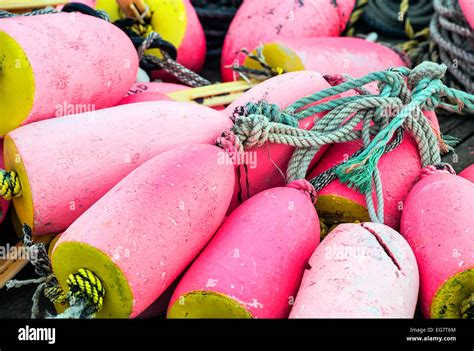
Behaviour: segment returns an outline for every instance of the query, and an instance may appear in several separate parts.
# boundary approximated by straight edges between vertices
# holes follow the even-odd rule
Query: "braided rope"
[[[430,34],[429,38],[417,47],[410,49],[407,53],[412,64],[416,65],[426,60],[443,63],[447,66],[448,70],[444,80],[449,86],[458,89],[465,90],[470,93],[474,93],[474,32],[467,22],[460,8],[457,0],[434,0],[434,5],[435,13],[430,23]]]
[[[317,189],[337,177],[365,195],[369,213],[372,221],[383,222],[383,195],[381,179],[377,167],[379,159],[401,142],[403,131],[407,132],[415,139],[423,166],[440,163],[440,150],[446,150],[448,146],[423,115],[423,110],[432,110],[440,108],[450,111],[474,111],[474,97],[464,92],[446,87],[441,81],[446,70],[445,66],[430,62],[426,62],[410,70],[404,67],[375,72],[356,79],[346,79],[340,76],[329,77],[329,81],[341,83],[300,99],[282,111],[263,102],[256,104],[247,104],[245,111],[237,110],[234,114],[235,123],[231,130],[225,133],[218,139],[217,144],[227,150],[234,160],[244,150],[262,146],[268,142],[288,145],[296,148],[287,169],[287,180],[292,181],[305,178],[308,167],[314,156],[323,145],[345,142],[362,139],[365,147],[348,160],[327,172],[312,183]],[[325,116],[317,120],[311,130],[304,130],[296,127],[296,121],[322,112],[328,112]],[[350,90],[356,90],[363,95],[338,98],[317,104],[321,100]],[[366,84],[378,81],[379,95],[372,95],[363,88]],[[373,191],[377,200],[377,208],[372,198]],[[282,123],[272,121],[276,115]],[[356,126],[362,123],[361,130]]]
[[[21,197],[21,187],[18,175],[15,171],[10,171],[0,170],[0,196],[6,200],[10,200],[14,197]]]
[[[59,11],[54,8],[50,6],[47,7],[43,9],[34,10],[29,12],[28,12],[20,14],[12,13],[8,11],[4,10],[0,10],[0,18],[23,17],[21,16],[34,16],[47,14],[58,13]]]
[[[446,87],[441,81],[447,66],[426,62],[412,69],[408,77],[408,84],[412,91],[411,101],[390,121],[389,125],[377,134],[366,149],[359,155],[345,164],[340,166],[336,172],[341,180],[356,188],[360,189],[364,194],[371,190],[371,182],[374,172],[379,160],[382,155],[387,144],[392,138],[395,131],[402,126],[411,132],[417,142],[423,167],[440,163],[440,156],[438,138],[421,114],[423,109],[433,109],[439,106],[448,109],[459,109],[474,112],[474,96]],[[443,98],[448,99],[450,103],[441,102]]]
[[[161,59],[153,55],[145,55],[145,51],[150,48],[154,40],[161,39],[161,35],[151,30],[146,36],[138,49],[138,53],[140,60],[150,62],[156,66],[161,67],[165,71],[176,77],[180,81],[191,87],[198,87],[210,85],[211,82],[185,67],[172,59],[166,51],[162,50],[161,51],[163,58]]]
[[[62,290],[53,272],[52,266],[45,245],[42,243],[33,244],[31,228],[25,223],[22,228],[23,235],[22,240],[29,253],[30,263],[35,267],[35,272],[40,278],[25,280],[9,280],[6,285],[7,289],[20,287],[31,284],[38,284],[32,299],[31,319],[40,317],[39,304],[39,300],[42,294],[52,302],[62,304],[69,302],[70,306],[63,314],[56,316],[59,318],[68,318],[72,317],[83,318],[88,318],[103,307],[103,303],[105,294],[105,289],[101,281],[92,271],[82,268],[75,273],[70,274],[67,280],[69,291],[66,293]]]
[[[343,33],[344,36],[354,36],[355,34],[355,26],[359,21],[365,9],[369,2],[369,0],[357,0],[350,17],[346,25],[346,27]]]

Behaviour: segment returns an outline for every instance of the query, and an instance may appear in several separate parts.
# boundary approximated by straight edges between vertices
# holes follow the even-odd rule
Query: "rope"
[[[401,0],[370,0],[362,15],[363,20],[367,24],[374,30],[387,36],[395,38],[401,38],[416,39],[422,36],[427,36],[427,31],[433,12],[432,0],[419,0],[415,1]]]
[[[8,18],[22,16],[34,16],[46,14],[56,13],[60,12],[54,8],[50,6],[47,7],[43,9],[40,9],[25,13],[19,14],[12,13],[8,11],[4,10],[0,10],[0,18]]]
[[[173,60],[169,53],[163,50],[160,50],[163,58],[161,59],[153,55],[145,55],[145,51],[152,46],[152,43],[156,40],[162,40],[161,36],[157,33],[151,30],[146,36],[138,49],[138,54],[141,61],[150,63],[156,67],[160,67],[165,71],[175,77],[180,81],[191,87],[199,87],[209,85],[211,84],[211,82]]]
[[[342,35],[345,36],[354,36],[355,34],[355,26],[359,21],[369,2],[369,0],[357,0],[350,17],[346,25],[345,31],[344,31]]]
[[[422,114],[422,110],[431,110],[440,107],[450,110],[456,110],[474,112],[474,96],[445,86],[441,80],[446,70],[446,66],[426,61],[409,72],[407,81],[408,87],[411,91],[411,95],[397,115],[391,120],[387,127],[381,130],[373,139],[363,152],[339,167],[336,172],[340,180],[344,182],[366,194],[371,191],[373,178],[378,162],[388,143],[399,128],[403,126],[411,133],[417,142],[423,167],[440,163],[440,156],[438,139],[426,119]],[[447,104],[442,100],[448,100]]]
[[[100,311],[103,306],[103,304],[105,293],[105,289],[101,281],[92,271],[82,268],[80,268],[77,273],[70,274],[67,280],[67,283],[69,290],[66,297],[69,302],[70,307],[61,314],[58,314],[55,318],[61,319],[70,318],[77,318],[81,319],[86,318],[92,318],[96,312]]]
[[[255,49],[255,54],[251,53],[245,49],[241,49],[240,51],[245,54],[247,58],[258,63],[261,67],[260,69],[250,68],[246,66],[236,65],[230,65],[225,68],[229,68],[238,73],[241,78],[249,82],[251,78],[257,80],[265,80],[278,75],[285,73],[285,70],[281,67],[273,67],[268,64],[263,53],[263,45],[261,45]]]
[[[84,14],[93,16],[104,20],[110,22],[109,16],[105,11],[101,10],[96,10],[84,4],[80,3],[69,3],[63,6],[62,11],[58,11],[53,7],[49,6],[41,9],[34,10],[29,12],[18,14],[14,13],[4,10],[0,10],[0,18],[6,18],[28,16],[34,16],[41,15],[58,13],[63,12],[69,13],[70,12],[79,12]]]
[[[48,295],[53,302],[62,303],[66,302],[62,298],[62,291],[53,273],[52,268],[45,245],[42,243],[33,244],[31,230],[25,223],[22,228],[23,235],[22,240],[29,253],[30,263],[35,267],[35,273],[39,275],[39,278],[26,280],[9,280],[6,285],[7,289],[14,288],[19,288],[26,285],[33,284],[39,284],[32,298],[33,306],[32,304],[31,318],[39,318],[39,299],[42,294]]]
[[[70,274],[67,280],[69,291],[65,294],[54,275],[51,264],[45,245],[42,243],[33,244],[31,232],[31,228],[25,223],[22,228],[23,234],[22,241],[29,252],[30,262],[35,267],[35,273],[39,275],[39,278],[24,280],[9,280],[6,285],[7,289],[20,287],[31,284],[38,284],[32,299],[33,303],[31,313],[31,318],[38,318],[40,314],[39,307],[39,300],[42,294],[52,302],[62,304],[69,302],[70,306],[64,313],[57,316],[59,318],[68,318],[74,316],[78,318],[88,318],[98,311],[102,308],[105,294],[105,290],[101,281],[92,271],[80,267],[77,273]]]
[[[276,107],[262,101],[256,104],[247,104],[243,112],[236,109],[234,116],[235,122],[231,130],[226,132],[218,139],[217,144],[228,151],[232,158],[236,159],[245,150],[261,146],[268,142],[288,145],[296,148],[287,169],[287,178],[288,182],[305,178],[310,163],[316,154],[323,145],[346,142],[361,139],[365,147],[354,155],[349,160],[326,172],[312,183],[317,190],[337,177],[365,195],[371,221],[383,223],[383,194],[380,176],[377,166],[379,158],[394,149],[402,140],[404,130],[408,132],[417,143],[423,166],[440,163],[440,150],[445,150],[449,147],[424,116],[422,111],[440,108],[450,111],[466,111],[474,109],[474,97],[466,93],[447,87],[440,81],[446,70],[446,66],[427,62],[411,70],[405,67],[390,69],[355,79],[339,76],[327,77],[328,81],[339,84],[300,99],[281,111]],[[296,122],[320,112],[327,112],[325,116],[317,120],[311,130],[298,129]],[[361,95],[338,98],[314,105],[320,100],[354,89]],[[371,95],[364,87],[367,83],[378,81],[379,95]],[[377,208],[372,200],[372,191],[376,192]],[[363,128],[355,130],[361,123]]]
[[[21,197],[21,187],[17,173],[14,171],[10,171],[0,170],[0,196],[6,200],[10,200],[14,197]]]

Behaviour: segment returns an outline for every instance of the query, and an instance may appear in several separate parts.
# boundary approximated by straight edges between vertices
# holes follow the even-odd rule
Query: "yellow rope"
[[[69,288],[69,292],[65,293],[57,283],[45,289],[44,294],[51,302],[55,303],[64,304],[73,300],[82,300],[92,307],[92,311],[96,312],[102,309],[105,293],[105,289],[100,279],[91,271],[87,269],[81,268],[77,272],[70,274],[67,280],[67,284]]]
[[[346,36],[354,36],[355,32],[355,25],[360,19],[364,11],[367,4],[368,4],[369,0],[358,0],[356,4],[346,26],[345,33]]]
[[[419,31],[415,33],[414,29],[408,16],[409,6],[409,0],[402,0],[400,4],[400,14],[405,22],[404,29],[406,34],[409,40],[403,43],[401,47],[404,52],[408,52],[412,50],[418,46],[422,42],[427,40],[430,34],[429,27],[426,27]]]
[[[6,200],[10,200],[14,197],[21,197],[21,187],[17,173],[14,171],[10,171],[0,170],[0,196]]]
[[[70,274],[67,280],[67,283],[70,289],[69,294],[75,297],[84,299],[93,305],[95,312],[100,310],[103,306],[105,291],[104,287],[101,281],[94,273],[87,269],[80,268],[77,273]]]

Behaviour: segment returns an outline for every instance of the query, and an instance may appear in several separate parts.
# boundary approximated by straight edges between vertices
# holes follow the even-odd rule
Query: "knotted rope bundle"
[[[411,70],[404,67],[375,72],[361,78],[346,80],[339,77],[326,77],[329,81],[342,83],[296,101],[283,111],[279,111],[277,106],[269,106],[264,101],[257,104],[247,104],[243,110],[236,112],[234,127],[217,140],[217,144],[228,150],[231,157],[235,158],[245,150],[260,146],[268,142],[290,145],[296,148],[287,170],[287,180],[291,181],[304,178],[313,157],[323,145],[358,140],[363,140],[365,148],[346,162],[311,183],[318,189],[336,175],[342,180],[357,188],[366,196],[369,213],[373,221],[383,222],[383,204],[382,187],[377,167],[378,161],[383,154],[394,149],[402,140],[402,131],[407,131],[417,142],[423,165],[436,164],[440,163],[440,150],[448,150],[449,146],[432,127],[429,122],[422,114],[422,110],[432,110],[438,107],[449,111],[472,110],[474,97],[466,93],[447,87],[440,81],[447,68],[443,65],[427,62]],[[321,112],[328,112],[325,116],[317,121],[311,130],[298,129],[294,122]],[[350,90],[357,90],[360,95],[336,98],[323,103],[314,104],[324,99]],[[365,84],[378,81],[379,95],[372,95],[364,89]],[[371,193],[374,184],[377,197],[377,212],[373,203]],[[362,123],[362,129],[356,128]]]
[[[23,242],[29,253],[30,261],[33,264],[35,271],[40,277],[36,279],[22,280],[9,280],[6,285],[7,289],[20,287],[31,284],[38,284],[32,299],[33,303],[31,311],[31,318],[36,318],[40,317],[39,301],[42,294],[52,302],[63,305],[69,302],[69,308],[63,313],[56,316],[55,318],[90,318],[102,308],[105,294],[105,289],[100,279],[91,271],[87,269],[81,268],[75,273],[70,274],[67,280],[69,291],[66,293],[62,290],[53,272],[50,260],[47,253],[46,246],[42,243],[33,243],[31,233],[31,228],[24,223],[22,230],[23,232]]]

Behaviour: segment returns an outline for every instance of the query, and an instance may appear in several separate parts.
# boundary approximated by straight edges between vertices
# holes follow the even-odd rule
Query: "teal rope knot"
[[[293,127],[298,128],[298,119],[291,111],[281,110],[279,106],[275,104],[269,103],[263,100],[256,103],[249,102],[234,114],[235,120],[244,117],[252,115],[260,115],[264,116],[271,122],[279,123]]]
[[[243,149],[247,149],[261,146],[267,142],[271,126],[269,119],[265,116],[260,114],[254,114],[247,116],[242,116],[236,120],[231,132],[237,135],[240,142],[243,147]]]
[[[366,194],[371,193],[374,176],[379,161],[385,149],[397,130],[402,127],[411,133],[418,145],[423,166],[440,163],[440,147],[439,140],[428,121],[422,114],[423,109],[439,107],[447,109],[463,109],[472,111],[474,96],[445,86],[441,80],[446,70],[445,66],[429,62],[425,62],[409,72],[407,83],[412,90],[410,99],[395,116],[385,128],[380,131],[360,154],[339,167],[336,172],[340,180]]]

